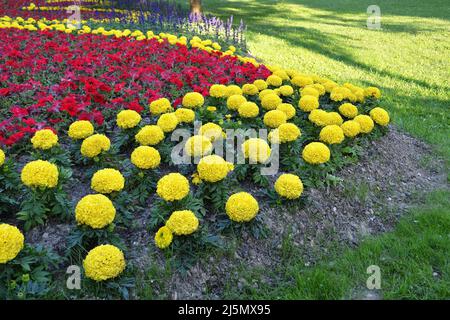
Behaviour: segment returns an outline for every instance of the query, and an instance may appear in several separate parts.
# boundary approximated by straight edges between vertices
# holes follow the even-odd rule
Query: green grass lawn
[[[266,63],[294,69],[307,73],[316,73],[342,83],[347,82],[365,86],[372,85],[380,87],[384,95],[381,105],[389,110],[395,124],[415,136],[430,143],[436,150],[435,155],[445,158],[447,169],[450,157],[450,121],[449,117],[450,97],[450,7],[446,0],[420,1],[416,0],[400,1],[380,0],[375,2],[381,9],[381,30],[369,30],[366,25],[368,15],[365,10],[373,1],[343,0],[339,1],[319,0],[203,0],[204,11],[223,17],[231,15],[238,19],[242,18],[248,26],[247,39],[251,53]],[[385,298],[448,298],[450,294],[449,232],[450,228],[448,190],[432,193],[430,200],[422,207],[415,210],[401,221],[394,232],[366,240],[355,250],[336,248],[333,254],[326,256],[314,267],[305,267],[294,252],[288,266],[276,271],[273,276],[278,278],[277,285],[255,289],[237,293],[234,284],[230,284],[225,297],[274,298],[363,298],[361,284],[365,283],[367,265],[378,264],[382,270],[382,289],[379,295]],[[261,274],[261,270],[247,270],[243,269],[240,276],[256,278]]]

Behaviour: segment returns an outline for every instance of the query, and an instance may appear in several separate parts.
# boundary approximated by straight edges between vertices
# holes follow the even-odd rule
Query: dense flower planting
[[[87,29],[75,30],[59,22],[4,18],[0,19],[0,149],[0,178],[3,190],[0,199],[0,218],[15,221],[18,227],[0,223],[0,266],[9,271],[0,276],[0,281],[9,281],[18,274],[14,262],[33,254],[22,232],[57,219],[71,226],[64,255],[83,266],[86,279],[96,291],[103,283],[124,295],[129,285],[126,279],[130,272],[129,249],[122,235],[131,232],[136,224],[146,224],[149,247],[174,254],[193,254],[192,250],[204,250],[220,233],[247,227],[257,231],[264,222],[264,205],[289,206],[302,202],[311,186],[321,187],[337,182],[334,171],[355,161],[367,141],[385,133],[390,120],[389,113],[378,105],[382,92],[376,87],[359,87],[348,83],[340,84],[320,76],[261,64],[252,59],[221,51],[206,40],[164,36],[128,30]],[[220,152],[223,147],[237,151],[230,157]],[[233,136],[239,130],[250,134]],[[177,134],[186,139],[179,142]],[[148,214],[144,221],[143,210]]]

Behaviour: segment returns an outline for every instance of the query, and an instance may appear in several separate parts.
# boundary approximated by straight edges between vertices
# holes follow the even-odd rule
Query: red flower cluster
[[[12,145],[29,133],[46,126],[52,126],[57,130],[77,119],[88,119],[100,125],[106,120],[113,119],[117,110],[126,108],[141,112],[152,101],[161,97],[169,98],[176,107],[186,92],[197,91],[206,96],[211,85],[216,83],[227,84],[233,83],[240,84],[269,76],[271,72],[264,66],[256,67],[249,63],[243,64],[237,58],[185,47],[181,45],[171,45],[167,42],[160,43],[156,40],[137,41],[127,38],[119,38],[88,34],[74,35],[54,31],[34,32],[11,29],[0,29],[0,36],[0,135],[0,144]]]

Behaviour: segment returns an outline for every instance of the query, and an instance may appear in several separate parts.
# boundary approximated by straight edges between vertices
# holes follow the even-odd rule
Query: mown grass
[[[422,1],[416,0],[395,1],[379,0],[374,3],[381,8],[381,30],[369,30],[366,25],[368,5],[375,4],[370,1],[342,0],[338,1],[314,0],[203,0],[204,10],[217,16],[226,17],[233,14],[236,20],[243,19],[248,26],[247,39],[251,53],[266,63],[325,76],[342,83],[347,82],[365,86],[374,85],[381,88],[384,96],[381,105],[390,111],[394,123],[409,133],[431,144],[436,152],[429,157],[441,156],[446,160],[447,173],[450,156],[450,120],[449,116],[450,96],[450,61],[447,56],[450,49],[450,9],[445,0]],[[289,251],[287,255],[293,259],[270,276],[277,281],[269,285],[260,284],[257,289],[250,287],[243,291],[236,291],[236,284],[231,282],[223,297],[242,298],[320,298],[331,299],[364,297],[364,285],[367,278],[366,269],[370,264],[380,265],[382,274],[382,289],[379,297],[423,299],[446,298],[450,297],[449,258],[449,191],[432,193],[431,199],[422,207],[415,210],[401,221],[394,232],[365,240],[356,250],[347,250],[343,255],[341,247],[334,249],[335,254],[326,256],[314,267],[305,267],[299,256]],[[267,270],[246,270],[242,268],[240,276],[251,280],[268,274]],[[288,241],[282,248],[290,248]]]

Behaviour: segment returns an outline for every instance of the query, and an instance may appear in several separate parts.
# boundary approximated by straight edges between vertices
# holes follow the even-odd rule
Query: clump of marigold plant
[[[80,120],[72,123],[69,127],[68,133],[69,137],[75,140],[85,139],[86,138],[90,136],[94,133],[94,127],[91,122],[90,122],[86,120]]]
[[[257,200],[250,194],[246,192],[240,192],[234,194],[230,196],[226,203],[226,213],[230,219],[236,222],[247,222],[251,220],[256,216],[259,211],[259,206]]]
[[[59,174],[58,167],[54,164],[47,161],[41,160],[36,160],[30,162],[26,164],[22,170],[21,175],[21,179],[24,184],[29,187],[46,188],[53,188],[57,186]]]
[[[131,161],[137,168],[146,170],[149,169],[154,169],[159,166],[161,161],[161,157],[159,151],[152,147],[146,146],[140,146],[133,151],[131,155]]]
[[[122,174],[118,170],[110,168],[105,168],[107,169],[102,169],[97,171],[93,176],[91,180],[91,188],[97,192],[104,194],[108,194],[114,192],[119,192],[124,188],[125,180]]]
[[[330,154],[331,156],[330,150],[325,144],[318,142],[312,142],[305,146],[303,150],[302,155],[303,159],[308,163],[313,164],[319,164],[326,163],[330,158]]]
[[[20,252],[24,246],[24,237],[20,230],[16,227],[8,224],[2,223],[0,226],[0,264],[4,264],[14,259]]]
[[[97,281],[103,281],[115,278],[119,276],[125,269],[126,263],[123,252],[118,248],[112,245],[100,245],[89,251],[86,257],[83,262],[83,266],[86,276],[90,279]]]
[[[111,145],[109,138],[102,134],[95,134],[90,136],[83,140],[80,150],[82,155],[89,158],[93,158],[99,155],[103,152],[105,152],[109,150]]]
[[[184,198],[189,194],[190,188],[188,179],[179,173],[171,173],[164,176],[158,181],[157,186],[157,193],[159,197],[166,201],[176,201],[180,200]]]
[[[33,148],[37,149],[46,150],[50,149],[58,144],[58,137],[52,130],[48,129],[44,129],[36,131],[31,139],[32,145],[33,143]]]
[[[163,140],[165,136],[163,131],[159,126],[155,125],[145,125],[135,136],[135,138],[138,143],[143,146],[153,146],[158,144]]]
[[[165,248],[169,247],[173,240],[173,234],[170,228],[166,226],[163,226],[156,232],[154,240],[157,247],[161,249],[165,249]]]
[[[199,162],[197,166],[197,170],[199,175],[199,178],[204,181],[212,183],[217,182],[223,180],[227,176],[229,172],[233,170],[233,164],[226,161],[221,157],[217,155],[210,155],[202,158]]]
[[[166,222],[166,226],[176,235],[189,235],[193,233],[198,230],[199,224],[199,220],[192,211],[188,210],[183,210],[179,211],[174,211]]]
[[[116,210],[113,204],[109,198],[101,194],[95,194],[91,195],[88,195],[82,198],[77,204],[75,210],[75,215],[76,221],[80,224],[89,226],[94,229],[98,229],[103,228],[113,222],[116,214]]]
[[[276,181],[274,187],[276,192],[282,197],[290,200],[299,198],[303,192],[303,184],[301,180],[297,175],[291,174],[282,174]]]

